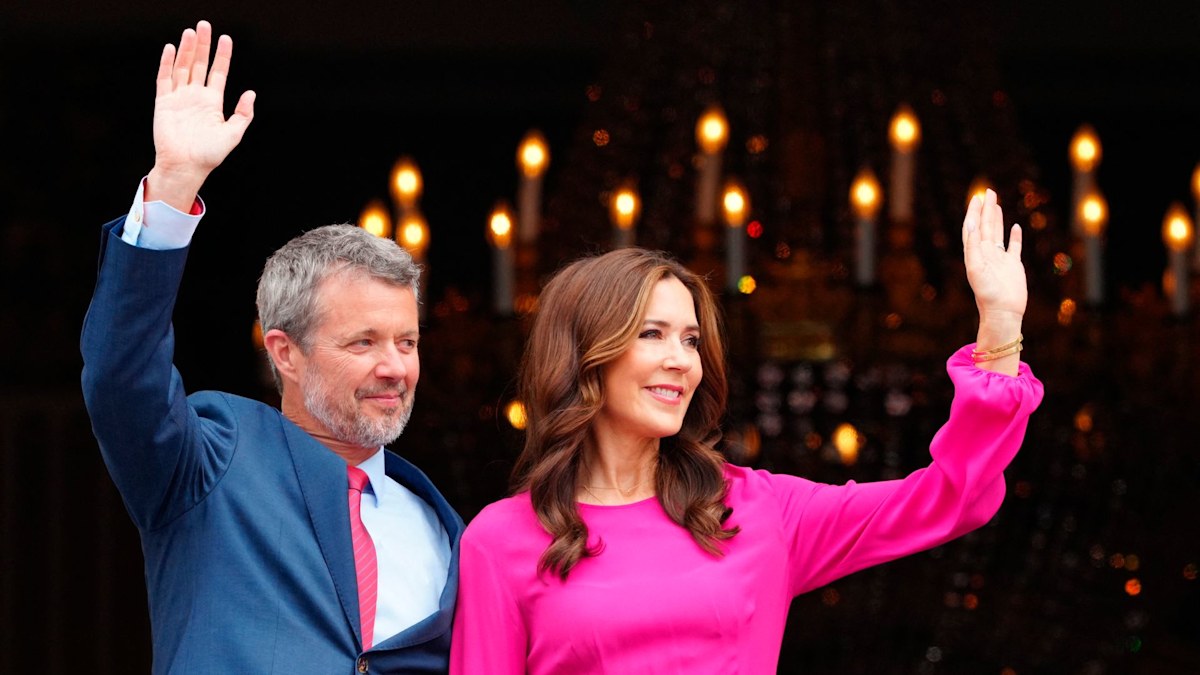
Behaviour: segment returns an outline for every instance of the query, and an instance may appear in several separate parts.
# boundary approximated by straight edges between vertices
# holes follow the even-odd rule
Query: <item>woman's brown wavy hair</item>
[[[724,503],[727,487],[723,472],[723,456],[714,448],[722,436],[718,425],[726,409],[727,385],[721,319],[712,294],[705,281],[663,253],[634,248],[625,248],[574,262],[559,271],[544,288],[519,372],[519,391],[527,412],[526,440],[511,477],[515,492],[528,490],[539,521],[553,539],[540,559],[539,572],[551,571],[564,579],[582,558],[597,555],[601,549],[587,547],[588,531],[577,510],[576,497],[584,454],[592,442],[591,423],[604,404],[602,369],[625,352],[640,333],[652,290],[660,280],[673,277],[682,282],[692,295],[700,330],[699,352],[703,376],[691,400],[679,434],[660,441],[656,481],[657,496],[670,519],[688,530],[701,548],[714,555],[721,555],[720,542],[734,536],[739,530],[722,526],[731,511]]]

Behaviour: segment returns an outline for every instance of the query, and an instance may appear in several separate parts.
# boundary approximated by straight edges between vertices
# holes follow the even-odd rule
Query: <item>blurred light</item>
[[[381,200],[375,199],[369,202],[360,214],[358,221],[358,226],[375,236],[383,238],[390,238],[392,227],[391,219],[388,210]]]
[[[1134,653],[1136,653],[1140,651],[1143,645],[1143,642],[1141,638],[1137,636],[1130,636],[1128,642],[1129,650]]]
[[[498,249],[506,249],[512,244],[513,228],[513,221],[511,209],[506,201],[500,200],[494,207],[489,219],[488,236],[490,243]]]
[[[542,175],[548,165],[549,159],[549,150],[545,139],[539,131],[531,130],[525,136],[518,147],[517,158],[517,163],[523,175],[529,178],[536,178]]]
[[[862,168],[856,176],[851,186],[850,195],[851,205],[855,214],[860,218],[873,218],[877,215],[882,201],[881,188],[879,183],[872,171],[868,168]]]
[[[1120,569],[1124,567],[1124,556],[1119,553],[1113,553],[1109,558],[1109,565],[1115,569]]]
[[[1163,239],[1168,248],[1174,251],[1185,251],[1191,248],[1194,238],[1193,225],[1189,216],[1180,203],[1176,202],[1170,206],[1163,222]]]
[[[768,140],[763,134],[758,134],[750,137],[746,142],[746,150],[751,154],[761,154],[768,148],[769,144]]]
[[[597,102],[601,99],[603,88],[598,84],[592,84],[587,86],[585,92],[587,99],[591,102]]]
[[[1198,566],[1194,563],[1187,563],[1183,569],[1183,577],[1189,581],[1193,581],[1197,578],[1198,572]]]
[[[730,227],[741,227],[745,222],[747,213],[749,209],[749,199],[743,186],[735,180],[730,180],[726,184],[722,202],[726,223]]]
[[[696,126],[696,141],[702,152],[707,155],[715,155],[723,150],[728,140],[728,124],[723,112],[720,108],[715,106],[709,108],[699,119]]]
[[[910,107],[902,104],[898,107],[891,120],[889,127],[889,139],[895,149],[901,152],[910,152],[920,141],[920,125],[914,113]]]
[[[1077,306],[1074,300],[1070,298],[1066,298],[1060,303],[1058,311],[1058,323],[1065,326],[1071,323],[1076,312]]]
[[[1058,276],[1064,276],[1073,268],[1073,260],[1066,252],[1058,252],[1053,259],[1053,265],[1054,273]]]
[[[1029,221],[1031,226],[1035,231],[1039,231],[1045,228],[1047,224],[1047,219],[1044,213],[1038,212],[1030,213]]]
[[[529,315],[535,313],[538,307],[538,295],[531,293],[524,293],[517,295],[514,301],[514,308],[517,313],[523,315]]]
[[[822,591],[821,598],[822,604],[829,607],[836,605],[840,600],[840,593],[835,588],[829,587]]]
[[[1140,580],[1135,577],[1128,580],[1125,585],[1125,592],[1131,596],[1136,596],[1140,594],[1142,590],[1142,586]]]
[[[898,329],[903,324],[903,319],[900,314],[893,312],[885,316],[884,321],[885,327],[892,330]]]
[[[788,259],[792,253],[790,246],[785,242],[779,242],[775,248],[775,256],[777,259],[784,260]]]
[[[805,437],[805,446],[810,450],[815,450],[819,448],[823,441],[822,437],[816,432],[809,432]]]
[[[757,289],[757,283],[753,276],[747,275],[740,277],[737,283],[737,287],[739,292],[746,295],[752,294]]]
[[[1079,215],[1084,233],[1091,236],[1100,236],[1104,231],[1108,217],[1108,209],[1107,204],[1102,195],[1097,191],[1092,191],[1084,197],[1079,206]]]
[[[764,229],[760,221],[754,220],[747,225],[747,236],[754,239],[760,238]]]
[[[984,198],[987,190],[993,188],[990,182],[985,176],[979,176],[974,179],[968,188],[966,199],[966,205],[969,205],[971,201],[974,197]]]
[[[1084,433],[1090,432],[1093,427],[1093,419],[1090,405],[1085,405],[1077,412],[1074,418],[1074,425],[1077,430]]]
[[[423,181],[422,176],[415,162],[408,155],[399,158],[393,166],[390,178],[390,190],[394,202],[404,208],[411,208],[421,196],[423,189]]]
[[[518,430],[524,430],[526,426],[527,420],[526,410],[522,402],[518,400],[512,400],[505,408],[505,416],[512,427]]]
[[[861,442],[858,431],[848,423],[843,423],[836,428],[833,434],[833,443],[843,464],[848,466],[856,463]]]
[[[973,593],[967,593],[963,599],[963,605],[966,610],[976,610],[979,605],[979,600],[977,595]]]
[[[428,226],[424,218],[418,214],[411,214],[405,218],[400,227],[398,242],[416,258],[420,258],[428,246],[429,240]]]
[[[1194,199],[1198,202],[1200,202],[1200,163],[1198,163],[1192,175],[1192,190]]]
[[[1100,142],[1094,130],[1090,125],[1084,124],[1078,128],[1070,143],[1070,157],[1072,165],[1076,171],[1084,172],[1091,171],[1099,164],[1102,155]]]
[[[742,442],[747,454],[747,459],[752,460],[757,459],[761,452],[761,435],[757,427],[753,424],[747,424],[743,427]]]
[[[624,186],[617,190],[613,195],[610,201],[610,217],[613,224],[623,230],[629,230],[636,224],[640,215],[641,201],[636,191],[631,186]]]
[[[1140,565],[1140,558],[1135,554],[1130,554],[1125,557],[1125,562],[1124,566],[1127,571],[1136,571]]]
[[[592,138],[594,144],[598,147],[606,146],[610,140],[610,136],[608,131],[602,128],[594,131]]]
[[[260,350],[264,349],[265,344],[261,322],[260,320],[256,319],[253,324],[252,329],[252,342],[256,349]]]

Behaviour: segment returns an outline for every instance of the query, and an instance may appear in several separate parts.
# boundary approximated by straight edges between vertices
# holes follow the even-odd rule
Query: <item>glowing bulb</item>
[[[549,150],[545,139],[540,132],[533,130],[526,134],[519,146],[517,156],[518,165],[525,177],[534,178],[539,177],[547,168],[549,161]]]
[[[1163,239],[1168,248],[1175,251],[1185,251],[1191,247],[1194,237],[1192,222],[1182,205],[1177,202],[1171,205],[1164,219],[1163,230]]]
[[[391,191],[393,199],[396,203],[405,208],[413,207],[423,192],[423,181],[422,176],[415,162],[409,157],[405,156],[397,160],[393,167],[391,174]]]
[[[502,201],[495,206],[489,220],[488,232],[491,243],[497,248],[504,249],[511,245],[513,233],[513,222],[510,207]]]
[[[843,464],[848,465],[852,465],[856,463],[860,446],[860,439],[858,431],[853,426],[848,423],[843,423],[836,428],[833,435],[833,443]]]
[[[1102,233],[1107,222],[1107,205],[1103,197],[1097,192],[1092,192],[1081,201],[1079,211],[1083,232],[1091,236],[1098,236]]]
[[[400,227],[399,234],[399,243],[416,258],[421,258],[428,245],[429,239],[428,227],[425,219],[418,214],[414,214],[405,218]]]
[[[737,283],[737,288],[740,293],[747,295],[754,293],[757,287],[757,283],[754,277],[749,275],[745,275],[740,277]]]
[[[385,238],[390,237],[392,225],[388,211],[380,200],[371,200],[359,215],[358,226],[375,236]]]
[[[728,124],[723,112],[719,107],[711,107],[698,120],[696,128],[696,140],[703,153],[711,155],[718,153],[725,148],[728,138]]]
[[[726,186],[722,201],[723,208],[727,225],[731,227],[740,227],[744,224],[749,207],[748,198],[743,187],[735,181],[730,181]]]
[[[520,430],[525,429],[527,421],[526,409],[521,401],[517,400],[513,400],[505,407],[505,416],[513,428]]]
[[[632,187],[627,186],[619,189],[612,196],[610,204],[610,216],[614,225],[622,230],[629,230],[635,225],[640,215],[641,204],[639,196]]]
[[[893,116],[889,126],[889,137],[894,147],[901,152],[909,152],[919,144],[921,132],[919,123],[912,109],[906,105],[900,105]]]
[[[871,170],[863,168],[857,175],[851,187],[850,195],[853,209],[857,216],[863,218],[872,218],[877,214],[881,204],[881,187]]]
[[[1070,143],[1070,155],[1072,164],[1077,171],[1085,172],[1093,170],[1100,162],[1102,151],[1099,139],[1092,127],[1085,124],[1077,130]]]

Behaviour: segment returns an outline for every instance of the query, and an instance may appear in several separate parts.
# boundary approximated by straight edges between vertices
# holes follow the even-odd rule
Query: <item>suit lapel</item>
[[[361,645],[357,582],[350,529],[347,494],[348,486],[345,461],[289,421],[283,420],[284,427],[300,487],[320,549],[328,567],[336,593],[348,623],[352,629],[356,644]]]

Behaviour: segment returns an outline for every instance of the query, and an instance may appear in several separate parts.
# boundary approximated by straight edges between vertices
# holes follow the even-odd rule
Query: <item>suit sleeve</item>
[[[790,538],[791,591],[797,595],[864,568],[937,546],[986,524],[998,510],[1005,493],[1003,471],[1021,446],[1029,417],[1041,401],[1044,389],[1025,363],[1016,377],[985,371],[974,366],[969,357],[971,344],[951,356],[947,369],[956,389],[949,419],[931,441],[932,464],[898,480],[836,486],[818,484],[791,476],[767,475],[780,502],[785,536]]]
[[[172,364],[174,345],[171,319],[188,249],[152,250],[132,246],[120,239],[123,217],[103,226],[100,261],[95,291],[84,322],[81,340],[83,362],[82,386],[85,402],[105,462],[135,523],[142,529],[155,529],[195,505],[216,483],[230,460],[236,441],[236,426],[225,399],[217,396],[203,419],[189,404],[180,375]]]
[[[459,589],[451,646],[450,675],[470,675],[481,673],[492,675],[520,675],[526,672],[528,636],[524,620],[513,596],[512,581],[505,575],[498,559],[488,552],[496,549],[480,539],[479,524],[473,522],[463,535],[460,554]]]

